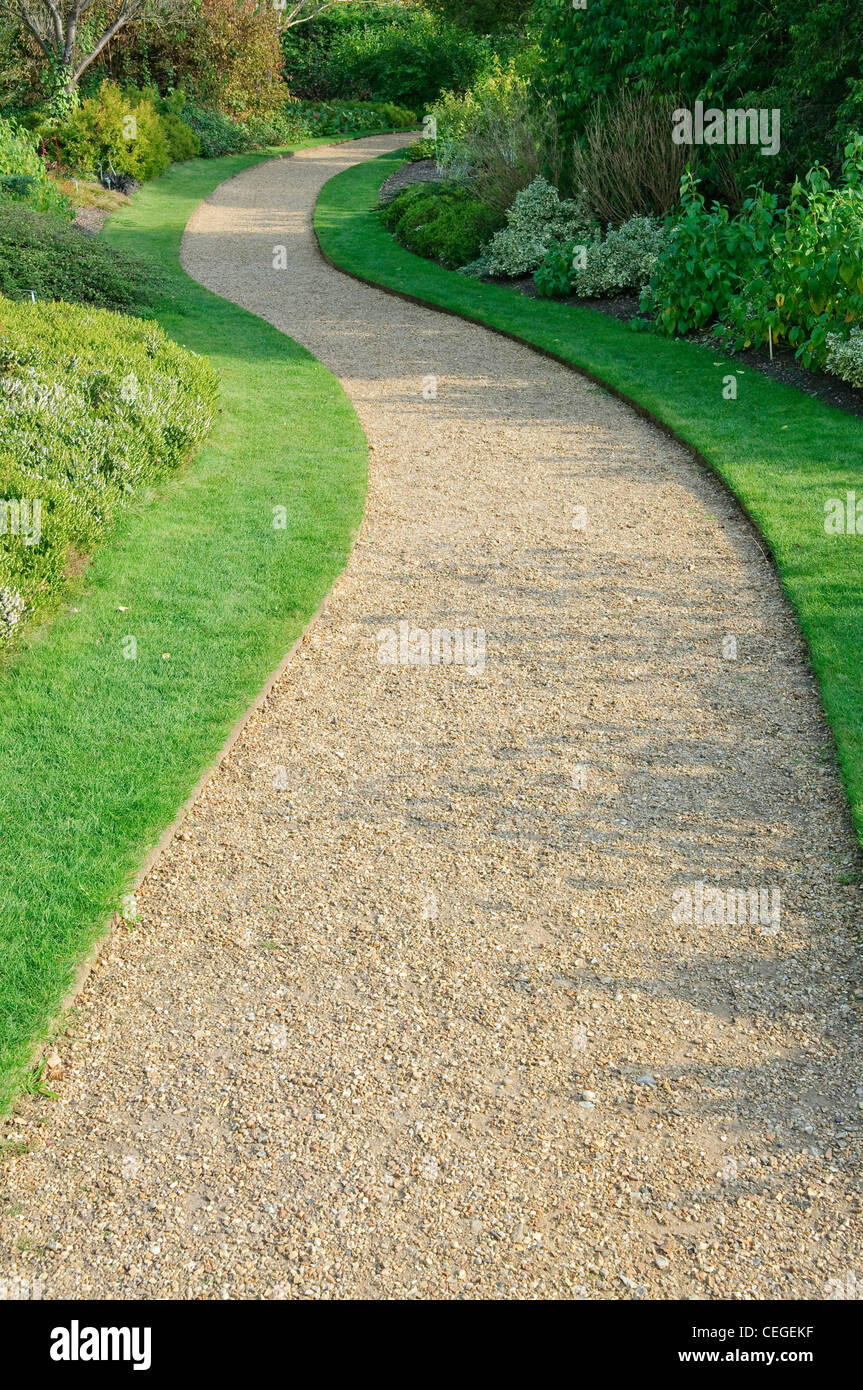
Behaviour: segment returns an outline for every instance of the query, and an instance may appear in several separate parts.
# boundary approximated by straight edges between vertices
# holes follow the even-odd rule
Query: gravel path
[[[309,216],[322,182],[350,163],[400,143],[384,136],[261,165],[222,186],[191,218],[183,260],[195,277],[301,340],[346,383],[373,448],[367,519],[349,567],[273,695],[251,722],[140,895],[141,926],[117,934],[79,1000],[56,1104],[26,1098],[3,1134],[28,1152],[6,1152],[0,1278],[40,1279],[45,1297],[353,1297],[814,1298],[861,1295],[860,1127],[863,1111],[856,888],[843,882],[856,857],[813,681],[774,576],[735,507],[683,449],[597,388],[525,347],[361,285],[328,268],[315,250]],[[676,890],[695,883],[781,890],[781,918],[702,925],[674,920]],[[382,630],[468,630],[459,665],[388,665]],[[287,246],[289,270],[271,269],[276,245]]]

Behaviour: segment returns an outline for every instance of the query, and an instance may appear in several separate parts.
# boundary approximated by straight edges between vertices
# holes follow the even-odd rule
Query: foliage
[[[489,68],[463,97],[447,92],[432,110],[436,121],[437,155],[442,169],[449,178],[469,179],[477,196],[503,214],[511,205],[516,195],[542,174],[556,184],[560,175],[555,114],[536,100],[531,90],[530,76],[514,58],[503,64],[496,57]]]
[[[335,101],[330,103],[290,102],[286,109],[299,123],[300,131],[307,136],[317,136],[353,134],[364,131],[385,130],[408,127],[414,124],[412,111],[390,103],[356,102]]]
[[[646,89],[625,89],[612,99],[600,102],[593,108],[583,137],[573,145],[571,184],[580,191],[594,214],[602,222],[617,226],[637,214],[664,214],[675,204],[686,165],[692,165],[697,152],[670,140],[671,114],[677,102],[661,97]]]
[[[559,298],[574,294],[580,297],[601,297],[618,295],[627,291],[639,291],[647,285],[659,254],[665,245],[667,234],[663,224],[656,219],[644,216],[635,216],[618,228],[610,228],[603,241],[595,241],[579,248],[573,243],[551,249],[534,275],[540,297]]]
[[[196,106],[220,110],[236,120],[268,115],[277,110],[284,98],[280,41],[280,11],[272,4],[252,0],[179,0],[171,4],[158,0],[133,25],[121,30],[94,65],[95,81],[109,75],[124,87],[156,87],[162,92],[183,87]]]
[[[793,186],[787,206],[781,208],[777,196],[760,189],[747,199],[737,217],[716,202],[708,209],[692,178],[684,184],[681,213],[671,225],[668,243],[660,255],[642,304],[666,333],[684,333],[716,323],[714,331],[734,348],[788,340],[805,366],[819,366],[825,363],[831,337],[845,337],[850,326],[863,321],[863,139],[858,137],[847,146],[842,187],[832,186],[826,170],[816,167]]]
[[[201,155],[202,143],[200,138],[180,116],[170,111],[160,113],[160,119],[168,144],[170,158],[172,162],[178,162]]]
[[[503,219],[458,184],[425,182],[403,190],[380,212],[384,223],[400,243],[417,254],[433,259],[449,269],[455,269],[475,259],[493,234],[502,224]]]
[[[863,328],[854,327],[846,339],[838,334],[828,334],[825,364],[827,370],[859,389],[863,389]]]
[[[414,142],[405,148],[404,152],[406,159],[410,162],[420,162],[429,159],[436,158],[436,141],[427,137]]]
[[[567,142],[583,134],[596,99],[612,98],[628,87],[643,87],[670,98],[680,92],[687,107],[699,99],[718,107],[779,107],[782,113],[782,148],[779,156],[765,159],[756,149],[738,149],[736,179],[741,190],[757,179],[773,190],[788,187],[797,173],[820,161],[838,173],[843,147],[854,125],[849,123],[849,85],[858,81],[863,60],[863,9],[856,0],[769,0],[754,6],[750,0],[591,0],[583,11],[554,0],[537,0],[544,88],[556,107]]]
[[[510,27],[523,26],[528,19],[532,5],[532,0],[425,0],[427,8],[480,34],[496,33]]]
[[[163,288],[163,278],[158,267],[147,261],[114,251],[99,238],[86,235],[64,218],[55,214],[40,214],[26,206],[0,206],[0,294],[11,300],[29,299],[32,290],[39,300],[66,300],[125,312],[144,313],[157,303]]]
[[[216,379],[208,363],[171,342],[158,326],[84,306],[0,302],[0,498],[40,503],[41,517],[27,544],[24,527],[5,527],[0,543],[0,643],[26,613],[41,606],[61,582],[70,553],[91,550],[130,495],[173,470],[208,433],[215,407]]]
[[[247,127],[214,108],[202,106],[193,101],[187,101],[182,109],[181,118],[200,141],[202,156],[209,158],[216,158],[243,151],[251,147],[252,141]]]
[[[553,245],[573,241],[585,243],[593,238],[594,230],[583,205],[579,200],[561,200],[556,189],[540,176],[518,194],[506,215],[507,225],[495,234],[489,245],[474,263],[463,268],[474,275],[516,277],[531,273],[537,269]]]
[[[286,81],[293,96],[305,99],[330,101],[334,98],[390,100],[419,112],[428,107],[444,89],[465,90],[490,60],[489,43],[455,23],[420,6],[392,3],[341,5],[326,11],[309,23],[285,30],[282,37]]]
[[[23,199],[37,209],[72,214],[69,201],[48,174],[45,165],[24,132],[16,130],[10,122],[0,118],[0,194],[4,198]]]
[[[168,136],[150,93],[125,92],[106,78],[95,95],[84,100],[56,129],[63,164],[87,175],[109,169],[142,182],[160,175],[171,164],[171,150]]]

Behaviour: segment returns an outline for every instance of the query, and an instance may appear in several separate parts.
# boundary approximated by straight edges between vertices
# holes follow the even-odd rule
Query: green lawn
[[[726,482],[760,530],[807,641],[830,722],[858,836],[863,840],[863,535],[826,535],[824,503],[854,490],[863,499],[863,421],[749,370],[741,371],[717,350],[637,332],[596,311],[523,297],[509,288],[481,283],[442,268],[401,248],[384,228],[376,210],[378,188],[404,157],[397,152],[344,171],[325,184],[318,203],[314,224],[323,251],[336,266],[364,280],[474,320],[524,341],[583,371],[663,423],[701,455]],[[723,399],[723,378],[737,372],[737,400]]]
[[[245,155],[176,165],[113,218],[104,234],[113,244],[156,257],[171,271],[172,304],[158,319],[175,340],[210,357],[221,378],[221,411],[207,444],[183,472],[131,507],[89,568],[86,588],[58,618],[13,655],[0,676],[0,1108],[7,1106],[91,944],[99,935],[150,850],[342,570],[363,511],[368,447],[352,407],[337,381],[307,352],[264,322],[198,287],[178,266],[181,233],[195,205],[222,181],[265,155]],[[274,529],[274,507],[287,508],[287,528]],[[137,641],[137,659],[123,656],[127,636]]]

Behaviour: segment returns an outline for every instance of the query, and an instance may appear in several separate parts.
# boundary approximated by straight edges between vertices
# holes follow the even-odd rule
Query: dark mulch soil
[[[432,159],[403,163],[384,183],[380,190],[380,202],[382,206],[393,200],[397,194],[410,185],[420,182],[432,182],[441,178],[436,161]]]

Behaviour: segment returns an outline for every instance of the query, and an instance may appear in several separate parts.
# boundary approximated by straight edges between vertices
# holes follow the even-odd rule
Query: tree
[[[14,18],[29,36],[52,75],[50,85],[59,96],[69,98],[81,77],[117,33],[137,19],[179,20],[196,10],[195,0],[0,0],[0,18]],[[350,3],[372,3],[372,0],[260,0],[260,7],[278,10],[280,27],[287,28],[306,23],[335,6]]]

